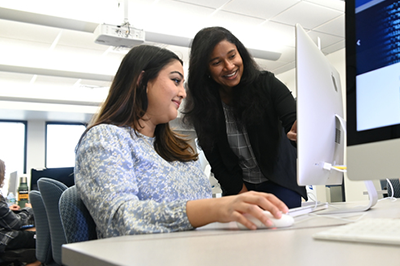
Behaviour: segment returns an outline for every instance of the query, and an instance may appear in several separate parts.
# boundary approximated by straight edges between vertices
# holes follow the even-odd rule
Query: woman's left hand
[[[297,141],[297,119],[293,124],[291,129],[287,134],[287,138],[288,136],[289,140],[293,141]]]

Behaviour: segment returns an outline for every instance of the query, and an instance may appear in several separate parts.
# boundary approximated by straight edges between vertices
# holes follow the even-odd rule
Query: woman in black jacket
[[[297,185],[296,176],[296,150],[294,142],[296,138],[296,112],[295,101],[290,91],[271,72],[261,71],[243,44],[227,29],[220,27],[211,27],[203,29],[196,34],[191,47],[188,81],[188,94],[185,105],[185,114],[184,121],[195,128],[200,146],[210,164],[215,177],[219,182],[223,191],[223,195],[232,195],[251,190],[273,193],[284,202],[290,208],[301,206],[301,197],[307,198],[305,188]]]

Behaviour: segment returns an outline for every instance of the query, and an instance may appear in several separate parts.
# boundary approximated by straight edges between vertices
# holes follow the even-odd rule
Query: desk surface
[[[284,229],[238,230],[235,223],[220,224],[216,223],[191,231],[166,234],[127,236],[63,245],[62,263],[69,266],[106,265],[195,265],[276,265],[280,266],[289,265],[303,266],[318,265],[328,266],[333,265],[396,265],[400,263],[400,257],[399,246],[353,243],[317,240],[312,239],[313,234],[320,231],[326,230],[330,227],[347,223],[346,221],[332,217],[319,216],[303,216],[295,218],[296,224],[292,227]],[[396,201],[385,200],[379,202],[370,210],[366,212],[341,215],[347,219],[352,220],[359,218],[383,217],[400,218],[400,200]]]

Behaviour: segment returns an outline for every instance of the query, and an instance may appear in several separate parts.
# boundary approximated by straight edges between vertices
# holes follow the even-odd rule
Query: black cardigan
[[[266,104],[264,118],[258,125],[246,126],[247,131],[250,142],[259,167],[264,176],[270,181],[299,193],[303,198],[307,199],[306,189],[297,185],[296,176],[296,157],[297,155],[295,146],[287,139],[286,134],[290,129],[296,119],[296,108],[295,101],[291,93],[284,84],[279,81],[271,72],[263,72],[254,85],[257,89],[264,90],[263,96]],[[215,124],[217,135],[212,150],[204,150],[205,155],[211,166],[211,170],[223,189],[224,195],[232,195],[236,194],[241,190],[243,185],[242,172],[238,162],[238,158],[231,149],[229,145],[226,133],[226,123]],[[225,121],[222,104],[222,102],[218,101],[218,118],[214,121]]]

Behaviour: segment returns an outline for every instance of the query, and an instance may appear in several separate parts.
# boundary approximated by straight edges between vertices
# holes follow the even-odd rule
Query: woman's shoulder
[[[270,93],[274,91],[278,90],[278,91],[286,87],[275,75],[274,73],[267,71],[261,71],[259,77],[258,75],[257,84],[260,86],[265,90]]]
[[[111,134],[116,135],[114,134],[121,135],[130,135],[134,131],[131,127],[125,126],[118,126],[110,124],[101,124],[95,126],[90,129],[89,128],[88,134]]]
[[[116,141],[131,140],[137,138],[133,128],[125,126],[118,126],[110,124],[100,124],[90,128],[83,138],[82,140],[83,142],[88,141],[98,141],[105,140],[110,141],[114,140]]]
[[[270,81],[276,79],[276,78],[274,74],[274,73],[264,70],[262,71],[260,71],[260,73],[258,77],[258,81]]]

